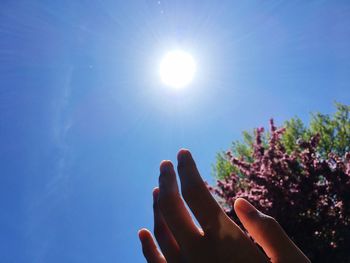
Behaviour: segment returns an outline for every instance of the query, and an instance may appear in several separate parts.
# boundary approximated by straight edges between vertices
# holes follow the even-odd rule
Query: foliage
[[[315,152],[325,158],[332,152],[341,156],[350,150],[350,106],[344,105],[336,102],[335,104],[337,110],[334,115],[329,115],[318,113],[312,114],[309,127],[306,127],[300,118],[296,117],[285,122],[283,126],[285,130],[281,137],[281,141],[286,150],[289,154],[296,150],[300,150],[297,141],[298,139],[309,140],[316,134],[320,134],[320,141]],[[249,162],[253,161],[252,157],[254,138],[256,135],[256,130],[252,131],[253,132],[243,131],[243,141],[234,141],[230,148],[230,152],[235,156],[243,159]],[[213,168],[213,173],[215,177],[222,179],[230,175],[232,171],[240,172],[230,165],[230,161],[224,151],[217,154],[215,166]],[[263,133],[261,138],[264,145],[266,146],[269,139],[269,133]]]
[[[350,246],[350,155],[349,151],[350,139],[350,132],[349,107],[337,103],[337,111],[334,116],[318,114],[313,115],[309,129],[297,117],[285,123],[284,127],[278,129],[271,119],[269,133],[265,133],[263,127],[255,130],[255,140],[249,132],[244,135],[245,142],[234,143],[232,148],[226,154],[220,153],[217,165],[221,174],[216,186],[210,188],[225,208],[229,216],[237,221],[232,205],[235,199],[239,197],[245,198],[263,212],[274,217],[280,223],[287,233],[312,261],[319,262],[350,262],[350,254],[348,250]]]

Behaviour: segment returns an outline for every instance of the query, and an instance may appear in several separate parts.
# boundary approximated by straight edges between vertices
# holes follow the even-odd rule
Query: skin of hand
[[[191,154],[188,150],[182,149],[177,155],[178,163],[177,169],[181,184],[181,194],[180,194],[173,165],[170,161],[163,161],[160,166],[159,187],[154,189],[153,194],[154,226],[154,234],[160,248],[159,250],[150,231],[142,228],[139,232],[143,253],[148,263],[169,263],[196,262],[207,263],[248,262],[294,262],[302,263],[310,261],[303,253],[290,239],[275,219],[259,211],[246,200],[239,198],[234,203],[235,212],[242,223],[253,239],[259,244],[266,254],[262,252],[252,240],[241,230],[237,224],[228,217],[208,190],[198,171]],[[201,227],[197,227],[186,207],[185,202],[197,220]]]

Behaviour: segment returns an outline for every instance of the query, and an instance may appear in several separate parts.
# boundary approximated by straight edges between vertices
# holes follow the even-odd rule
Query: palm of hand
[[[239,227],[224,212],[209,192],[198,171],[189,150],[181,150],[178,155],[178,173],[180,178],[182,195],[188,206],[200,224],[201,228],[196,226],[179,192],[174,167],[170,161],[163,161],[160,166],[159,187],[155,189],[153,193],[154,201],[153,205],[154,213],[154,232],[161,251],[159,251],[151,234],[147,229],[140,230],[139,235],[146,260],[150,263],[211,262],[270,262],[310,262],[307,258],[288,237],[278,223],[272,218],[259,211],[244,199],[236,199],[234,206],[237,215],[244,226],[257,243],[264,249],[265,255]]]

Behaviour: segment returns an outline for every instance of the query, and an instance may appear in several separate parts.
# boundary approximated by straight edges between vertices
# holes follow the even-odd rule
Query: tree
[[[337,111],[333,115],[329,115],[318,113],[311,114],[311,120],[308,128],[300,118],[296,117],[286,121],[283,126],[285,130],[281,137],[282,143],[286,150],[289,154],[296,150],[300,150],[297,141],[301,139],[306,141],[316,134],[320,134],[320,141],[317,147],[317,153],[323,157],[327,157],[329,153],[333,152],[341,156],[350,150],[350,106],[339,103],[335,103]],[[229,152],[236,157],[241,158],[249,162],[253,161],[252,157],[254,141],[257,129],[253,131],[243,131],[243,141],[234,141],[230,147]],[[230,175],[232,171],[240,172],[236,168],[232,166],[226,152],[219,152],[216,157],[216,162],[213,168],[213,176],[219,179],[222,179]],[[269,133],[267,132],[261,134],[261,138],[264,145],[267,145],[269,137]]]
[[[218,154],[216,166],[217,185],[209,188],[217,197],[231,218],[237,220],[232,206],[235,199],[239,197],[244,197],[263,212],[272,216],[283,226],[287,233],[312,261],[319,262],[350,262],[350,254],[348,250],[350,245],[350,119],[349,113],[350,107],[337,103],[337,112],[333,115],[313,114],[308,128],[299,118],[294,118],[286,122],[281,128],[277,128],[271,119],[269,132],[264,132],[264,128],[258,128],[252,133],[244,132],[242,142],[234,142],[229,152]]]

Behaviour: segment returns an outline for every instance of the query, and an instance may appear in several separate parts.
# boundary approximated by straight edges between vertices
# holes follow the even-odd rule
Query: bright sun
[[[192,80],[194,76],[196,69],[196,64],[193,58],[189,53],[179,50],[171,51],[164,56],[160,64],[160,75],[161,79],[165,85],[175,88],[181,88],[187,86]]]

